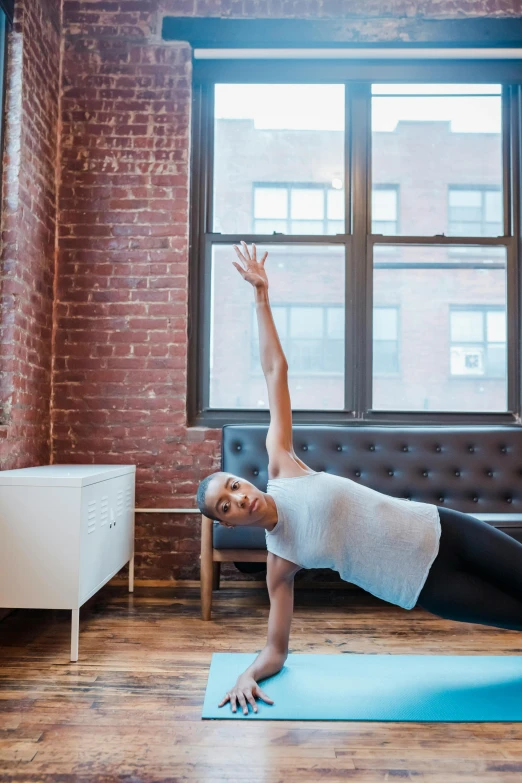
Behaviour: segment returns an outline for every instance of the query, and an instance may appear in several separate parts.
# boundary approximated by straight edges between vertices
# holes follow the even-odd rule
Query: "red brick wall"
[[[60,0],[18,0],[15,27],[10,37],[10,64],[8,81],[6,139],[3,186],[2,253],[0,261],[0,280],[2,287],[2,302],[0,326],[0,388],[2,411],[0,427],[0,466],[5,469],[48,462],[50,457],[49,442],[50,414],[53,285],[55,250],[56,204],[55,179],[59,113],[60,35]]]
[[[198,481],[218,465],[220,432],[186,427],[186,400],[189,155],[191,90],[190,49],[184,44],[162,44],[160,34],[162,10],[175,14],[239,16],[330,16],[346,13],[348,4],[338,0],[222,0],[116,0],[64,0],[63,120],[53,421],[53,453],[55,462],[133,462],[137,464],[137,505],[192,506]],[[136,577],[149,579],[198,578],[199,521],[192,517],[138,516],[136,531]],[[518,3],[487,0],[472,2],[445,0],[420,3],[413,0],[359,0],[349,3],[354,38],[372,38],[377,24],[361,17],[387,17],[379,23],[379,35],[388,37],[400,18],[420,14],[431,17],[517,14]],[[226,567],[227,576],[238,573]]]

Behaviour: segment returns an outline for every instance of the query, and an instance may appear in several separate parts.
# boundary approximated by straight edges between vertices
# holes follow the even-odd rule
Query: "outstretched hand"
[[[233,246],[239,259],[240,263],[232,262],[244,279],[248,282],[255,288],[264,288],[268,289],[268,281],[264,266],[268,252],[265,252],[261,259],[257,261],[257,254],[256,245],[252,243],[252,250],[249,252],[247,244],[242,240],[242,252],[237,245]]]

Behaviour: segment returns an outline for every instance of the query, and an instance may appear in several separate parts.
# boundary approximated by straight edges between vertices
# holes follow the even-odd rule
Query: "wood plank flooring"
[[[185,587],[157,588],[137,586],[133,595],[122,585],[108,584],[81,609],[79,662],[69,662],[70,614],[65,611],[15,610],[0,623],[0,780],[4,783],[109,783],[114,780],[129,783],[223,783],[227,781],[270,783],[413,781],[425,783],[519,783],[522,778],[522,723],[484,723],[294,722],[202,721],[200,716],[212,651],[256,652],[265,644],[268,609],[267,590],[224,587],[214,594],[213,621],[201,621],[198,589]],[[522,636],[519,632],[442,620],[420,609],[405,611],[358,591],[297,589],[290,652],[458,654],[522,654]]]

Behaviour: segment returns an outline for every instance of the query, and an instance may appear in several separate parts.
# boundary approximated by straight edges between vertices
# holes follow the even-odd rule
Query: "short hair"
[[[206,501],[206,496],[209,484],[213,478],[221,475],[225,475],[225,471],[217,471],[205,477],[200,483],[198,487],[196,501],[201,513],[211,519],[217,519],[221,521],[217,515],[215,510],[210,508]]]

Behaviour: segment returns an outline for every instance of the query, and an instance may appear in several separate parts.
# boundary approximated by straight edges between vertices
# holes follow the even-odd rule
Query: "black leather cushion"
[[[520,427],[438,426],[357,426],[294,425],[293,441],[296,454],[313,469],[344,476],[389,495],[448,507],[468,513],[498,513],[504,510],[509,514],[522,512],[522,434]],[[266,491],[268,458],[265,444],[268,425],[224,425],[222,441],[222,469],[245,478],[261,490]],[[227,529],[215,522],[213,528],[213,540],[215,548],[266,548],[264,530],[249,528]],[[519,539],[519,532],[513,526],[505,531]],[[495,525],[502,529],[502,520]]]

